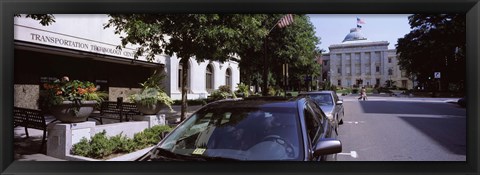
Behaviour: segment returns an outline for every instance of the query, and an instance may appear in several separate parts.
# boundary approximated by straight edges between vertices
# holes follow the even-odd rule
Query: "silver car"
[[[343,104],[343,100],[339,98],[337,94],[333,91],[314,91],[310,92],[304,92],[299,94],[299,96],[308,96],[316,102],[324,112],[326,114],[327,118],[331,120],[331,122],[335,125],[335,129],[337,132],[338,125],[343,124],[344,109]]]

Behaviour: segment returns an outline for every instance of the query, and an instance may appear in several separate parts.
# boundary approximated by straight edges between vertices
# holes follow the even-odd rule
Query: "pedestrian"
[[[361,91],[361,95],[359,99],[359,100],[362,99],[365,101],[367,98],[366,91],[365,87],[362,87]]]

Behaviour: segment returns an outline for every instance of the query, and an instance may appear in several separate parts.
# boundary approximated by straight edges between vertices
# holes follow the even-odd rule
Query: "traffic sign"
[[[441,73],[439,72],[434,72],[434,78],[436,79],[440,79],[441,75]]]

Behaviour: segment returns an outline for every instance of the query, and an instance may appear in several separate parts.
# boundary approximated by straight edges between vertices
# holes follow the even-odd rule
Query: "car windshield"
[[[206,157],[229,158],[239,160],[303,160],[302,142],[299,124],[298,114],[294,108],[267,107],[263,108],[247,108],[233,107],[231,108],[214,108],[202,109],[190,117],[165,138],[158,147],[172,152],[176,154],[189,155],[200,155]]]
[[[309,97],[315,101],[318,105],[323,106],[329,106],[333,105],[333,103],[332,96],[329,94],[308,94]]]

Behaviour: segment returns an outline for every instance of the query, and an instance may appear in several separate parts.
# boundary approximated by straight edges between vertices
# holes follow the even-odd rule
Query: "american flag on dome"
[[[293,24],[293,16],[292,14],[288,14],[284,16],[277,22],[277,23],[280,28],[286,27],[287,26],[291,24],[292,22]]]
[[[365,22],[361,19],[357,17],[357,24],[365,24]]]

